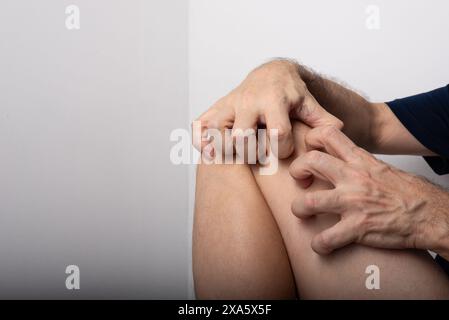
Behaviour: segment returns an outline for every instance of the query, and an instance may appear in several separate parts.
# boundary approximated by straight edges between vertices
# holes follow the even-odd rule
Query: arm
[[[331,124],[341,129],[344,122],[344,131],[356,144],[373,153],[423,155],[428,156],[435,155],[408,131],[385,103],[372,103],[358,94],[334,81],[325,78],[291,60],[283,59],[276,59],[253,70],[240,85],[218,101],[197,119],[201,124],[202,135],[209,128],[232,128],[234,136],[249,129],[253,130],[260,124],[266,125],[268,129],[278,129],[279,158],[286,158],[292,153],[293,149],[290,119],[299,120],[313,128]],[[206,143],[194,138],[193,144],[201,151]],[[427,127],[432,126],[433,115],[425,111]],[[427,107],[425,102],[421,107]],[[417,117],[420,121],[423,117]]]
[[[373,153],[386,154],[435,155],[420,143],[402,124],[390,109],[385,103],[372,103],[357,93],[343,86],[312,71],[306,67],[301,65],[297,65],[299,74],[306,84],[308,89],[318,102],[322,106],[330,113],[343,121],[344,125],[343,132],[349,137],[358,145]]]
[[[326,125],[331,125],[341,128],[342,122],[319,105],[298,73],[297,65],[285,60],[275,60],[262,65],[250,72],[240,85],[218,101],[197,119],[191,126],[195,127],[199,125],[201,132],[193,135],[193,144],[199,150],[203,151],[208,142],[200,137],[207,136],[207,129],[215,129],[232,128],[232,136],[237,137],[253,134],[258,125],[266,125],[268,131],[270,144],[275,139],[279,147],[277,157],[286,158],[294,151],[291,119],[299,120],[313,128]],[[278,131],[273,133],[272,130]]]
[[[334,191],[333,186],[327,181],[317,178],[307,189],[303,189],[299,183],[289,173],[289,167],[297,156],[301,157],[311,153],[307,149],[307,138],[319,129],[310,130],[306,125],[297,122],[293,126],[295,145],[295,154],[291,158],[279,161],[279,168],[274,175],[259,175],[257,168],[253,167],[257,183],[278,225],[286,247],[301,299],[388,299],[392,298],[411,299],[448,298],[448,279],[425,251],[415,250],[393,250],[377,249],[354,244],[325,256],[318,257],[312,249],[311,244],[317,243],[313,239],[324,230],[338,225],[339,216],[331,213],[333,208],[323,208],[322,213],[311,219],[297,220],[292,211],[298,209],[302,213],[305,205],[312,203],[319,205]],[[377,265],[381,271],[380,290],[368,290],[365,286],[366,276],[365,271],[368,265]],[[322,164],[327,169],[326,162],[314,161],[312,156],[311,163]],[[332,136],[336,136],[332,131],[327,131]],[[316,200],[308,196],[317,195]],[[352,196],[352,189],[348,195]]]
[[[339,214],[341,218],[337,224],[315,236],[312,242],[312,249],[321,254],[327,254],[336,249],[354,242],[372,247],[401,249],[410,248],[432,250],[449,260],[449,213],[447,207],[449,200],[449,194],[446,190],[412,174],[400,170],[379,160],[363,149],[357,146],[338,129],[331,127],[315,128],[306,134],[305,142],[309,150],[315,150],[300,155],[290,166],[290,173],[307,192],[298,196],[292,205],[292,212],[302,219],[329,213]],[[335,187],[326,193],[313,192],[310,187],[311,177],[322,179],[331,183]]]

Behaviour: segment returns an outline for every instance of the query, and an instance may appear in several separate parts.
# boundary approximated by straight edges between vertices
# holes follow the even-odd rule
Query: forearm
[[[298,64],[298,70],[308,89],[321,105],[329,112],[344,122],[343,132],[349,137],[358,145],[372,153],[385,154],[435,155],[430,151],[419,142],[401,123],[390,109],[385,103],[374,103],[369,101],[355,92],[331,80],[317,74],[305,67]]]
[[[312,71],[306,67],[299,65],[298,70],[308,89],[319,103],[329,112],[344,122],[344,133],[354,141],[358,145],[372,152],[374,151],[377,138],[378,121],[380,112],[384,111],[381,106],[371,103],[360,95],[353,91],[344,87],[336,82],[321,76]]]
[[[426,179],[419,179],[417,185],[421,189],[417,191],[425,201],[425,205],[422,209],[423,212],[421,216],[423,217],[420,222],[420,226],[416,227],[418,238],[417,242],[422,242],[421,247],[424,247],[437,253],[449,261],[449,212],[448,208],[449,198],[449,191],[442,187],[433,183]]]

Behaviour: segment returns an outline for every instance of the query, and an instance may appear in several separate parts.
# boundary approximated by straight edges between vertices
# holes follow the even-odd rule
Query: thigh
[[[294,128],[296,154],[290,159],[280,162],[277,173],[270,176],[263,176],[258,174],[257,166],[252,168],[257,182],[276,220],[286,245],[299,292],[301,298],[403,298],[449,298],[449,282],[446,276],[436,264],[428,253],[424,251],[376,249],[357,245],[351,245],[326,256],[317,255],[311,248],[310,244],[313,236],[322,230],[338,222],[339,216],[329,214],[305,220],[300,220],[291,213],[291,203],[297,194],[306,191],[300,188],[288,171],[289,164],[295,156],[305,151],[303,136],[310,129],[303,124],[295,123]],[[379,267],[380,283],[380,290],[368,290],[366,286],[367,276],[367,268],[373,265]],[[310,190],[331,188],[331,186],[324,181],[316,180]]]
[[[296,299],[296,288],[285,247],[277,225],[257,185],[249,167],[245,165],[203,165],[198,166],[196,186],[195,212],[193,234],[193,266],[195,289],[198,299]]]

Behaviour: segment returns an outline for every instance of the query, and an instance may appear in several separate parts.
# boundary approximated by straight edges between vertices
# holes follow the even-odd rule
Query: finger
[[[198,119],[192,122],[192,143],[197,150],[201,151],[209,144],[211,140],[208,134],[207,129],[220,129],[231,128],[234,120],[234,114],[233,109],[228,107],[222,106],[214,106],[201,115]]]
[[[310,192],[304,193],[296,198],[292,203],[291,209],[294,215],[300,218],[307,218],[317,214],[334,213],[341,213],[342,207],[343,207],[340,201],[340,195],[338,189],[334,189],[330,190],[326,190]]]
[[[201,154],[201,159],[202,163],[207,164],[212,164],[214,160],[215,156],[215,151],[213,146],[212,143],[205,146]]]
[[[294,109],[296,118],[297,118],[313,128],[328,125],[332,125],[340,129],[343,127],[343,122],[325,110],[316,100],[309,92],[307,92],[302,102]]]
[[[334,126],[323,126],[312,129],[308,132],[305,137],[306,146],[308,150],[319,149],[325,149],[328,153],[345,161],[350,161],[359,158],[359,155],[354,152],[357,146],[340,130]]]
[[[203,122],[199,119],[193,121],[191,125],[192,137],[192,143],[195,149],[199,150],[198,151],[202,152],[210,140],[210,139],[207,138],[207,133],[206,128],[203,123]]]
[[[290,173],[295,179],[302,180],[308,179],[312,175],[324,180],[330,181],[335,186],[347,176],[347,166],[343,161],[325,153],[315,150],[313,150],[299,157],[292,162],[289,169]]]
[[[245,112],[239,112],[236,114],[232,130],[233,137],[246,136],[251,134],[255,134],[255,130],[257,123],[258,119],[258,115],[255,111],[245,110]]]
[[[269,136],[271,148],[274,152],[277,157],[281,159],[287,158],[291,155],[294,150],[294,144],[292,131],[292,127],[289,116],[287,108],[280,107],[282,108],[269,108],[265,115],[265,119]]]
[[[235,119],[234,124],[232,130],[232,134],[237,155],[243,159],[244,159],[245,155],[249,155],[249,151],[254,151],[252,150],[247,150],[250,142],[254,142],[256,137],[256,127],[258,119],[258,114],[252,110],[247,109],[243,112],[237,113]],[[243,154],[239,153],[243,152]]]
[[[358,237],[357,234],[358,230],[355,224],[352,220],[348,219],[342,219],[342,220],[330,228],[323,231],[314,237],[311,244],[313,250],[320,255],[324,255],[328,254],[337,249],[345,246],[356,241]]]
[[[271,156],[271,151],[269,138],[267,133],[267,129],[262,128],[257,130],[257,159],[259,163],[259,164],[264,165],[268,164]]]

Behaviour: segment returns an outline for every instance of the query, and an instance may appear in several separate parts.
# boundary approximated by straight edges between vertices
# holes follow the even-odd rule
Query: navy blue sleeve
[[[437,174],[445,174],[449,173],[449,85],[429,92],[405,98],[395,100],[387,103],[395,115],[414,137],[428,149],[439,155],[434,157],[423,157]]]

